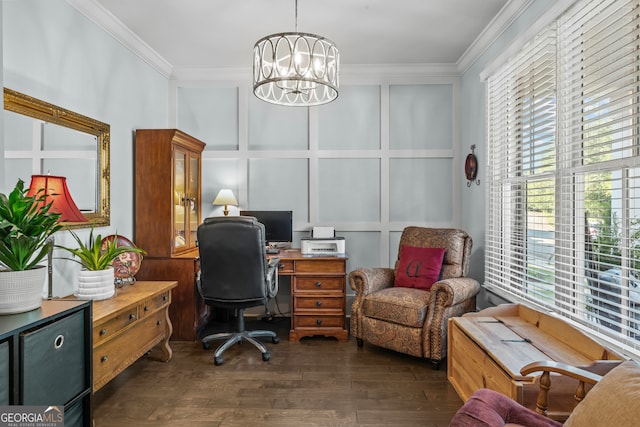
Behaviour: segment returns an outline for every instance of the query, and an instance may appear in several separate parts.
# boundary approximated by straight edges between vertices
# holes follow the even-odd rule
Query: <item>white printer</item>
[[[311,237],[301,239],[301,253],[304,255],[340,255],[345,254],[345,237],[336,237],[334,227],[313,227]]]

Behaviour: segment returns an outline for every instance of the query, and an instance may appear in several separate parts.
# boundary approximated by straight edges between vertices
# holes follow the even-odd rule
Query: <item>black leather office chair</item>
[[[200,274],[196,284],[205,303],[213,307],[237,310],[237,331],[228,333],[216,333],[202,338],[203,348],[209,348],[210,341],[219,340],[227,340],[216,349],[214,356],[214,365],[222,365],[222,353],[234,344],[248,341],[261,351],[263,361],[270,361],[270,353],[267,347],[255,337],[270,337],[274,344],[280,342],[276,332],[265,330],[246,331],[244,321],[244,309],[262,305],[277,294],[277,257],[267,261],[264,226],[253,217],[208,217],[197,229],[197,235],[200,257]]]

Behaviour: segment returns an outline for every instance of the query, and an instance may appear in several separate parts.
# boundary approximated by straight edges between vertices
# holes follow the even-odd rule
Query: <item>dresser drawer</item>
[[[84,312],[77,312],[44,327],[23,333],[20,338],[20,353],[22,369],[21,376],[21,405],[64,405],[88,387],[88,380],[85,374],[85,346],[84,325]]]
[[[138,307],[134,306],[101,324],[94,327],[93,330],[93,345],[95,346],[106,340],[130,324],[138,320]]]
[[[110,340],[99,346],[94,346],[93,356],[94,376],[94,390],[99,388],[105,383],[123,370],[139,357],[143,355],[148,349],[152,347],[154,342],[158,342],[165,337],[166,327],[165,311],[159,311],[145,317],[140,320],[124,334],[121,334],[118,339]]]
[[[296,277],[294,283],[294,292],[300,292],[337,291],[344,292],[345,281],[343,277]]]
[[[294,310],[337,310],[342,312],[344,305],[344,297],[333,297],[321,295],[316,296],[302,296],[304,297],[296,296],[294,298]]]
[[[345,323],[345,319],[343,315],[333,315],[329,316],[321,315],[294,315],[293,322],[293,328],[344,328]]]
[[[170,302],[170,291],[166,291],[149,299],[145,301],[140,308],[140,317],[145,316],[169,304]]]

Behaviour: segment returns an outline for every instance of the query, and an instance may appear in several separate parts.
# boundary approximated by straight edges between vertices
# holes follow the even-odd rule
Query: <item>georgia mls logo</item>
[[[57,406],[0,406],[0,427],[64,427],[64,413],[63,408]]]

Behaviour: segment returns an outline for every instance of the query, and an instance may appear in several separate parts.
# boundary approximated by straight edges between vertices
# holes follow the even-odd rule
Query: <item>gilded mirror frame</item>
[[[82,223],[62,223],[68,228],[86,228],[94,226],[110,226],[110,125],[63,108],[4,87],[4,109],[23,115],[92,135],[96,136],[98,147],[99,165],[98,176],[96,177],[99,193],[95,212],[82,212],[89,221]]]

